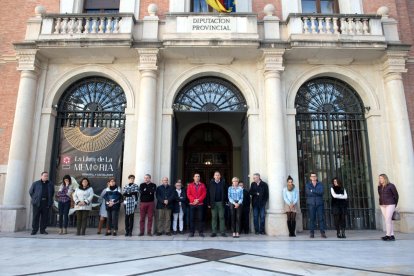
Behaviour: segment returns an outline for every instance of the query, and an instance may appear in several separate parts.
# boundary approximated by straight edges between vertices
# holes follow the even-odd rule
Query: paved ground
[[[328,239],[323,239],[318,236],[311,240],[306,233],[299,234],[297,238],[244,235],[240,239],[200,237],[190,238],[186,235],[153,237],[107,237],[94,234],[94,229],[89,229],[86,236],[75,236],[72,229],[70,234],[62,236],[56,234],[57,229],[48,229],[49,235],[30,236],[29,232],[9,233],[0,233],[0,275],[144,275],[189,275],[193,276],[208,275],[340,275],[414,275],[414,234],[397,234],[395,242],[385,242],[379,239],[384,234],[379,231],[349,231],[346,239],[337,239],[332,231],[327,231]]]

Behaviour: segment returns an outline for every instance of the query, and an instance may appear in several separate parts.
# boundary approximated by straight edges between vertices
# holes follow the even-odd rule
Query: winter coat
[[[111,189],[110,187],[106,188],[106,191],[103,197],[106,208],[106,210],[119,210],[123,197],[120,190],[116,185],[115,187],[117,188]],[[109,203],[110,201],[114,202],[114,206],[113,204],[110,208]]]
[[[173,209],[173,213],[179,213],[180,211],[180,203],[183,210],[184,211],[185,211],[187,204],[187,199],[186,190],[183,188],[182,187],[180,197],[178,194],[177,190],[174,190],[174,194]]]
[[[157,203],[156,208],[158,209],[162,209],[165,207],[169,208],[167,209],[172,209],[174,201],[174,193],[175,189],[171,186],[169,185],[163,186],[165,185],[161,185],[157,187],[156,192]],[[166,207],[163,201],[165,200],[168,200],[168,203]]]
[[[266,204],[269,198],[269,192],[267,183],[263,181],[259,181],[259,185],[255,182],[251,183],[250,191],[249,192],[252,197],[252,206],[253,208],[257,207],[260,208],[265,207]]]
[[[380,185],[378,186],[379,200],[379,205],[391,205],[395,204],[397,206],[399,198],[399,196],[396,188],[394,184],[390,183],[388,183],[388,184],[384,186]]]
[[[94,194],[93,188],[89,186],[85,188],[81,185],[77,188],[73,194],[73,198],[75,202],[75,210],[92,210],[92,202]],[[86,204],[82,206],[78,204],[82,201],[86,203]]]
[[[317,182],[315,188],[312,183],[313,182],[307,182],[305,186],[306,202],[307,205],[317,206],[322,205],[324,205],[323,195],[324,193],[324,188],[322,183],[321,182]]]
[[[31,199],[31,204],[32,204],[38,207],[40,206],[42,195],[42,180],[38,180],[38,181],[33,182],[29,190],[29,192]],[[46,181],[48,189],[48,207],[50,207],[53,205],[54,197],[54,186],[52,182],[48,181]]]

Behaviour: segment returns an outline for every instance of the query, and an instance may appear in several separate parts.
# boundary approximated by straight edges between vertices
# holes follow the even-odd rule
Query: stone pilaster
[[[283,58],[284,50],[278,49],[266,49],[263,54],[265,91],[264,92],[266,146],[267,150],[266,154],[267,174],[267,179],[269,186],[269,207],[267,211],[266,230],[267,234],[272,235],[287,235],[286,216],[283,209],[283,202],[282,191],[285,184],[286,174],[285,129],[284,123],[285,119],[284,106],[284,97],[281,88],[281,73],[284,69],[283,64]]]
[[[0,208],[0,231],[5,232],[11,232],[25,229],[26,223],[26,215],[25,202],[27,187],[32,179],[28,179],[26,172],[29,166],[30,154],[30,147],[32,139],[33,119],[38,82],[38,78],[40,71],[40,62],[37,56],[37,50],[31,49],[17,49],[18,65],[18,69],[21,73],[20,81],[15,112],[14,122],[11,140],[7,170],[3,204]]]
[[[136,176],[139,182],[143,177],[145,173],[153,174],[154,172],[155,149],[156,117],[157,71],[158,49],[138,49],[139,57],[140,84],[138,94],[138,118],[136,156]]]
[[[401,74],[407,71],[405,67],[408,51],[388,51],[382,61],[382,68],[384,77],[385,91],[386,124],[391,147],[392,168],[387,172],[377,172],[380,173],[385,173],[390,177],[390,181],[396,184],[400,198],[397,208],[401,211],[401,220],[399,223],[399,230],[403,232],[414,232],[414,207],[412,203],[412,190],[411,183],[414,178],[414,154],[408,114],[403,82]]]

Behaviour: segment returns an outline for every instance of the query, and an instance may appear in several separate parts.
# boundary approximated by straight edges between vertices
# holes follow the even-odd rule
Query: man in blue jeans
[[[265,209],[269,196],[268,185],[260,179],[260,174],[256,173],[253,176],[253,181],[251,184],[250,190],[249,192],[252,197],[252,201],[253,215],[254,221],[255,235],[260,234],[265,235]],[[260,224],[259,221],[259,216],[260,218]]]
[[[324,213],[324,199],[323,201],[324,188],[322,183],[318,181],[316,173],[312,172],[310,174],[310,181],[306,183],[305,190],[306,196],[306,200],[310,224],[310,238],[314,238],[314,233],[316,221],[316,216],[318,216],[320,231],[322,238],[327,238],[325,232],[326,226],[325,228]]]

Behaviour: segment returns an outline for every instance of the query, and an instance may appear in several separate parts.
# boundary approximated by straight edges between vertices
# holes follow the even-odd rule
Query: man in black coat
[[[253,176],[253,181],[251,184],[250,190],[249,192],[252,197],[252,206],[253,210],[254,222],[255,234],[260,234],[265,235],[265,209],[269,196],[268,185],[260,179],[260,174],[256,173]],[[259,215],[260,217],[260,225],[259,222]]]
[[[156,190],[157,205],[156,205],[158,221],[157,222],[157,236],[161,236],[164,232],[167,236],[171,235],[170,229],[171,225],[171,212],[173,207],[175,195],[174,190],[169,184],[168,181],[169,181],[167,177],[162,177],[162,185],[159,185]]]
[[[53,204],[54,198],[54,187],[53,183],[49,181],[48,172],[42,172],[40,180],[33,182],[29,190],[33,212],[32,225],[32,230],[31,235],[35,235],[39,229],[39,219],[40,221],[40,234],[47,234],[46,229],[49,217],[49,211]]]
[[[225,232],[225,226],[224,211],[225,205],[228,200],[228,188],[225,182],[221,177],[220,172],[216,171],[214,174],[214,178],[210,182],[207,193],[207,203],[209,208],[211,208],[212,220],[212,232],[211,237],[217,237],[217,215],[219,220],[219,226],[220,232],[223,237],[227,236]]]
[[[243,200],[242,209],[241,224],[241,228],[240,230],[246,234],[249,234],[250,224],[250,204],[251,200],[249,192],[244,186],[244,184],[241,180],[239,183],[239,188],[240,186],[243,190]]]

